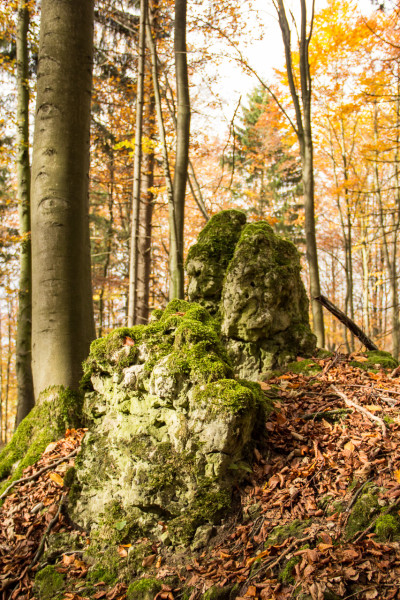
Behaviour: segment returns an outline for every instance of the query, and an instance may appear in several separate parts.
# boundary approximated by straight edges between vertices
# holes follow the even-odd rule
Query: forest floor
[[[354,357],[361,364],[367,359],[359,352],[357,357],[338,355],[315,362],[322,371],[308,375],[288,373],[262,384],[266,392],[276,395],[275,411],[266,424],[267,441],[254,451],[253,471],[236,493],[237,511],[218,526],[206,548],[196,553],[175,556],[160,545],[154,544],[150,555],[143,559],[143,577],[157,578],[164,583],[155,597],[159,600],[198,600],[204,592],[209,600],[222,597],[230,589],[230,598],[270,600],[300,599],[400,599],[400,379],[381,369],[364,370],[349,364]],[[37,570],[43,567],[42,551],[48,534],[69,529],[61,507],[64,493],[63,476],[75,458],[71,454],[78,448],[84,432],[72,430],[59,442],[50,445],[37,464],[25,471],[24,478],[33,477],[14,486],[7,496],[0,512],[0,598],[35,599],[34,577]],[[58,598],[81,600],[87,598],[125,600],[128,586],[122,581],[90,583],[90,566],[85,559],[85,553],[70,551],[52,557],[62,583]],[[129,544],[118,548],[122,566],[128,553]]]

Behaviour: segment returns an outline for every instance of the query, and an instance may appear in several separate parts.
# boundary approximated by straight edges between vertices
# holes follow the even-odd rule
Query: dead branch
[[[37,551],[33,559],[28,568],[28,570],[32,569],[32,568],[38,561],[43,553],[45,544],[48,536],[52,529],[58,521],[61,510],[63,505],[66,498],[66,494],[62,494],[56,514],[50,522],[44,533]]]
[[[24,483],[35,479],[41,475],[44,472],[50,469],[67,460],[73,456],[76,455],[80,448],[80,446],[66,456],[59,459],[42,468],[36,472],[32,476],[23,477],[12,482],[5,490],[0,496],[0,500],[2,500],[14,486],[20,483]]]
[[[372,350],[379,351],[378,347],[375,344],[357,325],[354,321],[353,321],[343,312],[338,308],[323,295],[313,298],[317,301],[328,310],[354,334],[363,344],[368,350]]]
[[[386,427],[384,421],[363,407],[348,398],[346,395],[333,385],[330,385],[331,389],[341,398],[342,398],[347,405],[355,409],[360,412],[366,416],[371,420],[377,422],[380,426],[382,430],[382,434],[385,438],[387,434]]]

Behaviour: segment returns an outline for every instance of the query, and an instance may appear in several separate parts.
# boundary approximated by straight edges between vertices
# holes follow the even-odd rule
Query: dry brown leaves
[[[321,600],[329,593],[341,598],[389,600],[400,597],[400,543],[393,541],[380,542],[374,533],[367,532],[359,539],[344,540],[343,533],[352,507],[366,481],[384,489],[378,501],[385,506],[400,500],[400,379],[392,379],[384,372],[365,372],[351,366],[343,356],[331,366],[330,359],[319,361],[323,371],[316,377],[288,374],[263,384],[264,390],[274,385],[279,397],[275,412],[266,424],[267,446],[254,450],[255,462],[252,474],[244,487],[238,490],[242,511],[223,522],[213,545],[196,558],[185,557],[179,565],[166,554],[148,557],[148,574],[161,578],[176,574],[182,587],[173,589],[164,585],[156,599],[179,600],[183,585],[192,587],[191,600],[195,600],[211,586],[227,587],[239,583],[237,598],[249,600],[289,600],[299,589],[314,600]],[[62,464],[39,479],[16,487],[0,511],[0,581],[2,585],[10,578],[19,577],[18,587],[13,590],[13,598],[32,599],[32,574],[26,571],[49,521],[55,514],[62,492],[62,478],[68,465]],[[81,578],[83,584],[87,568],[76,554],[61,556],[57,567],[68,579]],[[291,536],[266,547],[265,543],[274,527],[292,523],[295,519],[306,523],[298,538]],[[66,437],[46,453],[32,471],[62,455],[67,455],[80,440]],[[332,389],[332,384],[356,404],[387,421],[387,436],[383,437],[380,425],[357,410],[349,409]],[[94,598],[125,599],[126,586],[121,582],[111,589],[100,584]],[[281,582],[278,574],[292,557],[298,560],[292,571],[293,583]],[[67,588],[64,600],[80,600],[85,597]],[[61,516],[54,531],[68,527]],[[124,560],[126,548],[120,547],[120,557]],[[345,408],[341,415],[331,413]]]

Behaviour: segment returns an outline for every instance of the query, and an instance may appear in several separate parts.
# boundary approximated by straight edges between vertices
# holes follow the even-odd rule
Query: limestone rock
[[[212,315],[217,314],[221,297],[223,280],[228,265],[233,256],[236,245],[247,218],[243,212],[235,210],[227,210],[215,214],[200,233],[197,242],[190,248],[186,264],[186,270],[189,277],[188,296],[189,300],[199,303],[207,308]]]
[[[147,325],[119,329],[92,344],[90,355],[85,365],[87,389],[83,409],[89,429],[76,464],[75,480],[71,490],[69,511],[73,521],[92,531],[90,536],[111,541],[130,541],[141,535],[163,539],[167,536],[173,544],[189,543],[200,526],[214,522],[229,507],[232,487],[245,472],[244,456],[264,400],[258,384],[234,380],[230,362],[219,336],[219,325],[201,305],[174,300]]]
[[[315,349],[316,339],[310,329],[308,311],[308,300],[300,275],[301,270],[299,253],[292,243],[276,235],[266,222],[256,222],[245,225],[245,215],[237,211],[223,211],[214,216],[200,234],[197,243],[190,248],[187,264],[189,298],[209,307],[221,324],[221,331],[236,373],[241,377],[257,380],[275,368],[295,359],[297,355],[310,356]]]
[[[316,343],[315,336],[310,332],[308,311],[308,301],[304,286],[300,277],[300,255],[292,243],[274,234],[272,229],[266,222],[256,222],[245,226],[225,275],[221,301],[221,311],[222,319],[221,330],[228,340],[228,346],[238,368],[239,375],[243,377],[252,377],[292,360],[299,354],[306,356],[314,351]]]

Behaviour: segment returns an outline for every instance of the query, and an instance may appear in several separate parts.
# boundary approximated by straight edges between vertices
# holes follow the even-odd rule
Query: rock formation
[[[316,340],[310,329],[308,311],[308,300],[300,275],[300,255],[292,243],[276,235],[266,222],[245,223],[245,215],[237,211],[223,211],[212,218],[199,236],[199,241],[190,249],[186,266],[189,277],[188,296],[206,307],[212,303],[214,313],[220,321],[223,335],[237,375],[250,379],[258,379],[277,367],[295,359],[297,355],[310,356],[315,348]],[[217,238],[219,253],[215,252]]]
[[[69,511],[73,520],[99,538],[118,541],[149,535],[173,544],[188,543],[197,531],[197,537],[204,535],[203,526],[216,520],[230,505],[232,487],[248,469],[244,460],[254,427],[265,402],[258,384],[234,379],[229,359],[218,334],[219,324],[198,304],[177,300],[171,302],[164,311],[155,311],[151,324],[115,330],[109,336],[94,341],[85,368],[86,393],[83,409],[89,429],[76,465],[75,479],[70,497]]]

